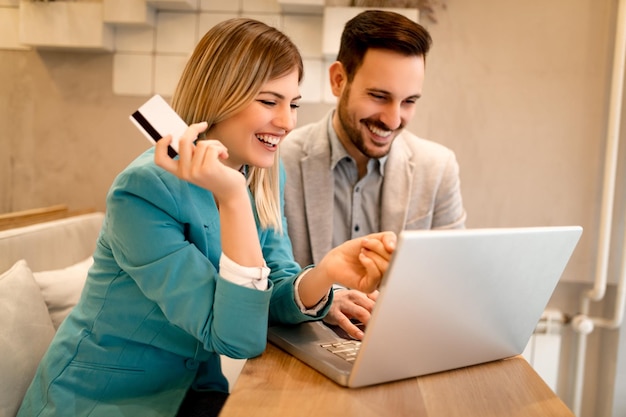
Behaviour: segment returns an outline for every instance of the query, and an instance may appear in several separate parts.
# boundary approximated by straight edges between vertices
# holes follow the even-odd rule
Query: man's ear
[[[329,70],[329,74],[330,84],[331,90],[334,96],[340,97],[343,90],[347,84],[347,75],[343,66],[341,62],[335,61],[330,65]]]

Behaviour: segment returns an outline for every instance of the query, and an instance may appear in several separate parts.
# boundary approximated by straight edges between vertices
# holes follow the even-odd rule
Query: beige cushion
[[[45,303],[38,286],[26,261],[20,260],[0,276],[0,416],[14,416],[33,377],[39,362],[46,350],[55,332]]]
[[[90,257],[78,263],[66,268],[54,270],[37,272],[33,273],[35,280],[39,286],[49,312],[53,324],[56,330],[61,323],[77,303],[79,299],[84,286],[89,267],[93,264],[93,257]]]

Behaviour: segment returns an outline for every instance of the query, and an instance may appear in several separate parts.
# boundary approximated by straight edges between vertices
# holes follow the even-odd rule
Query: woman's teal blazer
[[[60,327],[40,365],[19,412],[19,417],[44,416],[174,416],[187,390],[192,386],[197,389],[227,391],[228,385],[220,366],[219,354],[235,358],[249,358],[261,354],[265,348],[268,321],[294,323],[321,318],[326,314],[330,301],[317,317],[305,316],[296,304],[293,284],[301,269],[294,260],[283,216],[284,233],[259,229],[259,237],[266,262],[271,271],[268,289],[264,291],[242,287],[223,279],[217,269],[221,252],[219,215],[212,193],[181,180],[154,165],[154,152],[151,148],[128,166],[115,180],[108,194],[106,215],[94,255],[94,263],[89,273],[80,301]],[[281,166],[281,205],[284,175]]]

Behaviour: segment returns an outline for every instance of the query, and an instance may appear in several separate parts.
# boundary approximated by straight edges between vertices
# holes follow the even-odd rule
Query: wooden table
[[[409,416],[432,417],[574,417],[574,415],[538,375],[523,357],[518,357],[441,373],[358,389],[343,388],[272,344],[268,344],[266,351],[260,357],[248,360],[222,412],[219,417],[261,417],[265,416],[280,417],[353,417],[398,417]]]

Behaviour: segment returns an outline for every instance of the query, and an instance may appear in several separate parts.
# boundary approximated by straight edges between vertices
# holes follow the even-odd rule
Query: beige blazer
[[[461,228],[465,225],[466,214],[462,202],[458,164],[454,152],[439,144],[419,138],[405,130],[394,140],[386,163],[382,189],[381,228],[399,233],[402,229],[428,229]],[[286,172],[285,197],[285,213],[295,258],[302,266],[318,263],[332,247],[334,180],[330,166],[331,156],[328,132],[329,120],[334,112],[330,111],[321,121],[298,128],[291,132],[281,145],[281,155]]]

